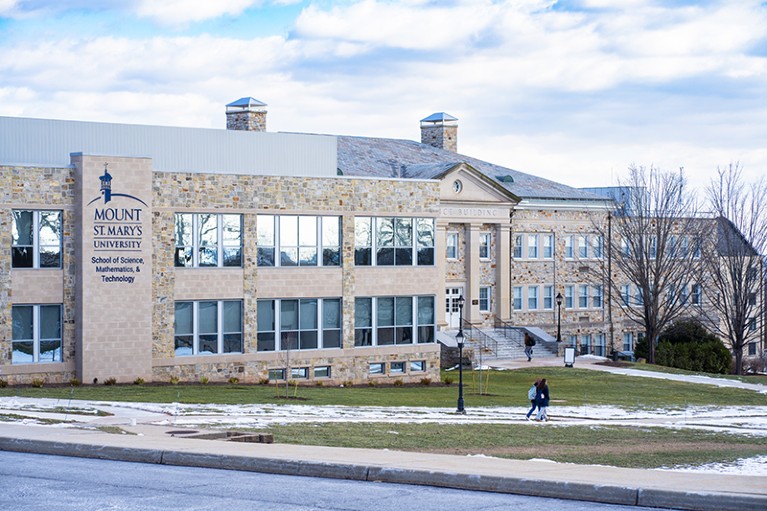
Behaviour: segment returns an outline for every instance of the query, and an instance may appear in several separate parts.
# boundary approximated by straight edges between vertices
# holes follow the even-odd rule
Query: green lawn
[[[690,371],[676,368],[644,363],[620,363],[621,367],[636,369],[654,372],[663,372],[672,374],[693,375],[707,376],[714,378],[730,379],[740,381],[746,383],[750,383],[767,385],[767,375],[731,375],[707,373]]]
[[[526,392],[533,380],[541,376],[549,379],[551,394],[557,406],[573,406],[601,404],[644,409],[684,407],[688,405],[725,405],[732,406],[767,405],[767,396],[751,391],[619,375],[585,369],[557,367],[544,367],[508,371],[483,371],[483,394],[479,395],[479,373],[475,371],[464,371],[465,397],[466,407],[523,406],[527,404]],[[443,384],[373,387],[363,385],[354,387],[304,386],[289,389],[291,398],[295,395],[298,399],[276,398],[275,385],[103,385],[72,387],[12,387],[0,388],[0,396],[47,397],[51,398],[117,401],[203,403],[237,404],[256,403],[282,403],[318,405],[346,405],[452,407],[456,405],[458,386],[454,383],[448,386]],[[457,373],[451,372],[442,375],[457,380]],[[281,392],[283,397],[286,389],[282,385]]]

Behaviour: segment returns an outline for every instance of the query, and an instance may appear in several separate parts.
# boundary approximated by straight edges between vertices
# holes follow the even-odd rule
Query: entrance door
[[[459,329],[460,314],[458,300],[463,294],[463,287],[448,287],[445,292],[446,302],[446,320],[449,329]]]

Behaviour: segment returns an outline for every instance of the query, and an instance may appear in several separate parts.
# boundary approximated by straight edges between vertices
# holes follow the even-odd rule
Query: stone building
[[[63,383],[77,377],[81,382],[199,380],[257,382],[281,380],[329,384],[439,380],[441,343],[450,345],[462,315],[465,328],[510,330],[513,344],[523,330],[551,342],[561,322],[561,338],[586,354],[632,349],[639,329],[625,318],[608,294],[599,269],[605,246],[593,227],[611,211],[611,199],[457,153],[457,119],[441,112],[421,120],[422,142],[377,138],[266,132],[266,104],[249,97],[227,104],[227,130],[217,130],[0,117],[0,229],[9,234],[0,261],[0,378],[11,383],[28,383],[35,379]],[[549,342],[555,352],[563,345]]]

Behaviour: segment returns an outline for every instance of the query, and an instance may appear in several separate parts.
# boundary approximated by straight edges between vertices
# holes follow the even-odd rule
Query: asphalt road
[[[222,470],[133,463],[8,452],[0,452],[0,509],[19,511],[106,511],[136,510],[159,511],[223,510],[296,511],[320,510],[335,511],[397,511],[404,510],[497,511],[518,508],[527,511],[586,511],[637,511],[649,509],[582,502],[416,486],[275,475]]]

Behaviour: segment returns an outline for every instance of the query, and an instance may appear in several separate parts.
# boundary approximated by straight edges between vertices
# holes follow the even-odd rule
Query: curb
[[[611,504],[697,511],[762,511],[767,508],[767,496],[717,493],[702,493],[582,483],[560,482],[547,480],[410,469],[384,467],[362,464],[330,463],[247,456],[184,452],[51,441],[0,437],[0,450],[8,451],[167,465],[233,470],[289,475],[428,486],[524,495],[529,496],[594,502]]]

